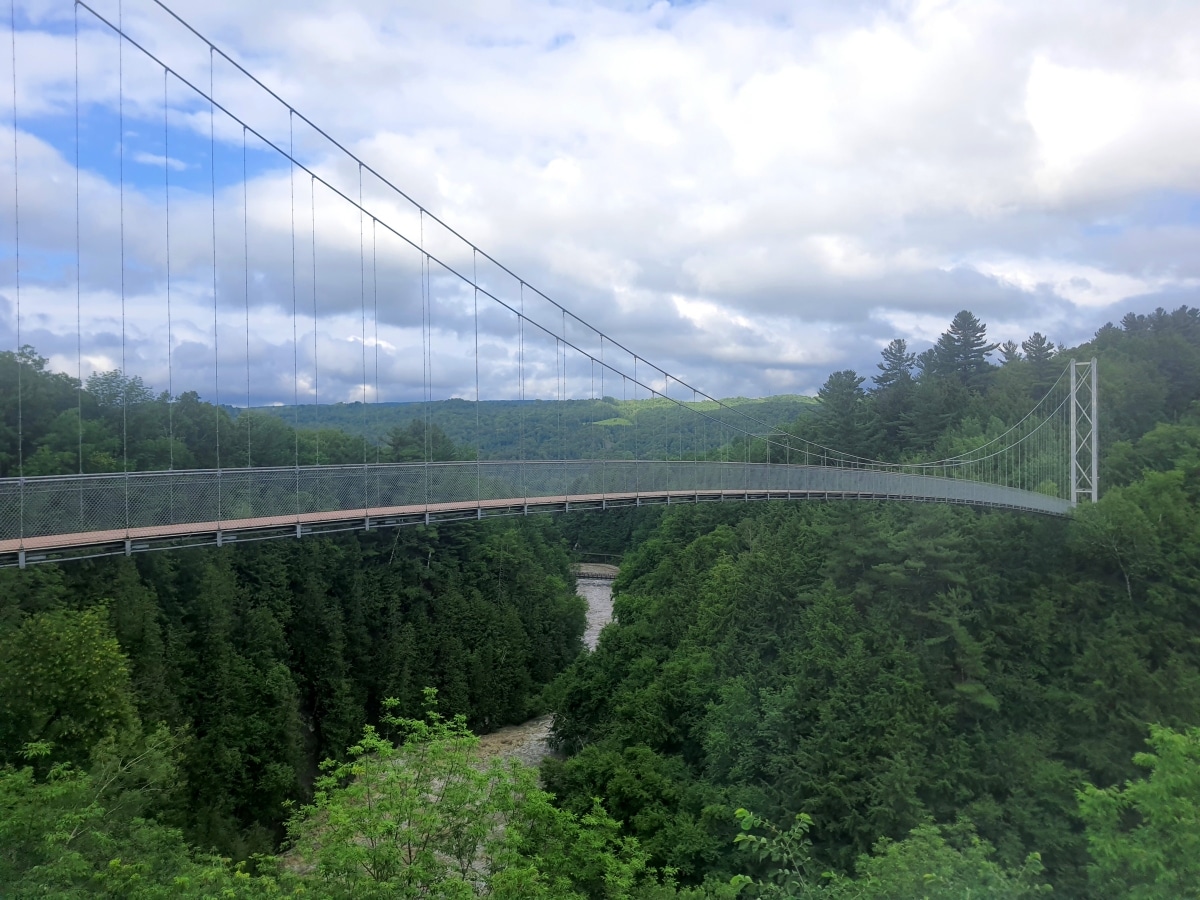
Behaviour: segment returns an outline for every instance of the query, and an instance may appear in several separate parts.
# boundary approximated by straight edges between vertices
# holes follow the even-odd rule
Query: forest
[[[814,403],[767,410],[783,432],[866,456],[909,461],[948,455],[1021,416],[1073,357],[1100,360],[1102,499],[1066,520],[916,503],[728,504],[585,513],[172,552],[0,570],[0,882],[5,896],[782,898],[1177,897],[1200,895],[1200,309],[1127,316],[1069,350],[1039,334],[997,347],[975,315],[961,311],[934,347],[919,355],[893,340],[872,374],[832,372]],[[358,460],[462,459],[489,453],[448,420],[410,416],[372,434],[338,421],[222,409],[192,393],[170,398],[117,371],[77,383],[29,349],[0,353],[0,476],[214,465],[212,433],[222,428],[222,465]],[[594,652],[582,651],[583,603],[573,592],[570,548],[623,556],[612,622]],[[473,735],[552,710],[557,755],[538,771],[476,760]],[[744,445],[670,444],[673,419],[644,418],[647,454],[737,458]],[[590,408],[569,415],[621,434],[654,408]],[[569,411],[542,402],[529,418],[566,419]],[[25,400],[18,432],[15,382]]]
[[[665,398],[619,399],[609,396],[591,399],[504,401],[471,401],[455,399],[426,403],[365,404],[347,403],[251,409],[250,415],[274,415],[301,429],[327,428],[365,436],[371,446],[380,446],[398,429],[402,431],[436,427],[457,445],[469,447],[483,459],[641,459],[694,459],[718,455],[756,420],[772,424],[790,422],[816,409],[814,397],[780,395],[764,398],[728,398],[721,401],[679,401]]]

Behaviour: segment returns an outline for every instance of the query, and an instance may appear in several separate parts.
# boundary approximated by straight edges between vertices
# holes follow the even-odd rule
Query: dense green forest
[[[461,400],[400,404],[343,404],[237,409],[205,403],[195,391],[172,397],[118,371],[95,373],[83,381],[51,370],[33,347],[0,352],[0,477],[197,468],[410,462],[426,460],[600,458],[619,459],[712,458],[745,455],[746,439],[738,435],[802,416],[816,407],[813,398],[793,396],[679,404],[665,399],[470,402]]]
[[[925,866],[917,846],[932,860],[939,841],[994,849],[996,871],[1049,884],[1063,897],[1125,896],[1143,883],[1145,896],[1194,896],[1197,889],[1200,685],[1200,311],[1184,308],[1107,326],[1070,356],[1100,358],[1105,495],[1068,521],[916,504],[676,507],[629,551],[616,585],[615,626],[555,684],[556,740],[569,757],[546,765],[546,785],[568,809],[582,810],[596,795],[659,865],[673,867],[686,882],[745,871],[746,857],[735,812],[769,848],[760,876],[786,854],[794,863],[775,887],[786,896],[840,896],[838,882],[855,872],[886,881],[900,865]],[[1066,355],[1040,335],[1004,349],[1005,363],[990,366],[985,329],[970,313],[961,313],[934,350],[916,358],[899,340],[886,348],[870,393],[854,371],[833,373],[822,389],[822,408],[789,430],[867,455],[937,453],[952,449],[1009,409],[1016,413],[1057,376]],[[1182,815],[1171,838],[1139,867],[1098,844],[1152,818],[1102,792],[1137,776],[1151,726],[1176,755]]]
[[[665,398],[622,400],[611,397],[557,401],[484,401],[478,404],[459,399],[423,403],[363,404],[359,403],[257,408],[251,414],[273,414],[302,429],[339,428],[350,434],[365,434],[373,445],[385,445],[390,434],[427,422],[441,431],[455,444],[477,448],[482,459],[566,459],[589,458],[624,459],[693,459],[737,452],[729,447],[741,432],[761,432],[763,422],[770,426],[798,419],[816,408],[816,400],[805,396],[783,395],[757,399],[729,398],[718,403],[711,401],[676,403]]]
[[[848,370],[831,374],[815,408],[771,408],[790,433],[863,455],[908,460],[953,452],[1025,413],[1071,358],[1100,358],[1103,499],[1066,520],[937,506],[892,504],[726,505],[629,510],[184,551],[0,571],[0,883],[3,896],[666,897],[1177,897],[1200,891],[1200,310],[1127,317],[1069,352],[1040,335],[997,348],[974,315],[960,312],[934,348],[919,356],[893,341],[870,380]],[[470,405],[446,404],[465,425],[410,416],[370,435],[333,417],[289,422],[267,411],[233,413],[188,394],[169,399],[116,372],[78,384],[30,351],[0,354],[0,475],[215,465],[215,429],[221,428],[221,465],[354,461],[470,458],[493,450],[472,444]],[[541,790],[530,770],[475,762],[471,733],[514,722],[551,707],[562,757],[543,766]],[[583,611],[566,566],[571,552],[624,554],[614,613],[595,653],[580,653]],[[676,410],[587,408],[581,400],[572,434],[639,434],[638,455],[671,455]],[[548,404],[509,405],[503,416],[541,415],[552,430],[568,411]],[[19,443],[13,385],[20,370],[23,402]],[[633,453],[617,436],[604,452]],[[743,455],[737,440],[712,455]]]
[[[39,827],[58,828],[38,791],[68,787],[90,794],[63,773],[95,776],[96,767],[132,765],[131,780],[145,777],[154,788],[137,787],[133,815],[179,831],[190,843],[238,859],[275,850],[284,834],[289,802],[309,797],[320,760],[343,757],[367,723],[378,722],[385,698],[396,698],[395,714],[421,716],[426,686],[438,686],[436,711],[482,730],[519,722],[540,711],[540,691],[580,650],[585,608],[573,591],[562,540],[545,518],[445,529],[418,527],[345,539],[251,544],[224,551],[194,550],[0,572],[0,820],[31,803],[47,812]],[[12,884],[32,863],[52,864],[62,851],[47,834],[47,846],[0,826],[0,884]],[[163,831],[152,839],[179,842]]]

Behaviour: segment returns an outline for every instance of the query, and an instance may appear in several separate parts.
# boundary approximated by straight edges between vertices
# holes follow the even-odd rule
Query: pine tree
[[[831,374],[817,393],[821,403],[817,425],[818,441],[828,447],[849,454],[861,456],[870,456],[874,454],[877,432],[877,428],[872,411],[866,403],[866,392],[861,388],[865,379],[852,370],[842,370]]]
[[[915,363],[918,373],[918,379],[924,379],[939,374],[938,365],[938,355],[936,347],[930,347],[916,356]]]
[[[1021,348],[1030,362],[1036,364],[1047,362],[1055,355],[1056,351],[1055,345],[1039,332],[1035,332],[1022,343]]]
[[[954,317],[948,331],[942,334],[935,347],[936,374],[955,376],[965,385],[972,388],[980,388],[990,366],[987,357],[1000,345],[987,343],[986,326],[968,310],[962,310]]]
[[[1035,332],[1023,342],[1021,346],[1033,370],[1034,381],[1033,390],[1035,394],[1039,394],[1052,383],[1056,366],[1054,360],[1058,351],[1055,345],[1039,332]]]
[[[1021,347],[1014,341],[1010,340],[1000,344],[999,349],[1002,355],[1002,365],[1008,365],[1022,358]]]
[[[876,365],[881,373],[871,379],[878,389],[886,389],[911,380],[912,376],[912,370],[916,361],[916,354],[908,351],[907,344],[904,339],[893,339],[882,352],[881,357],[882,361]]]
[[[901,427],[910,402],[915,384],[912,373],[917,357],[915,353],[909,352],[905,339],[894,339],[882,352],[882,361],[876,365],[881,373],[872,378],[876,388],[872,396],[872,405],[882,431],[884,448],[894,454],[903,450],[901,443]]]

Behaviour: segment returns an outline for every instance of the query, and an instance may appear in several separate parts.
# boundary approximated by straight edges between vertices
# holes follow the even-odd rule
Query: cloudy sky
[[[192,389],[230,404],[455,396],[488,398],[635,393],[548,332],[632,373],[633,359],[538,297],[541,291],[637,354],[716,396],[815,391],[831,370],[850,367],[868,375],[891,337],[924,349],[964,307],[987,323],[992,340],[1022,339],[1037,330],[1070,345],[1128,312],[1200,302],[1200,5],[1181,2],[774,2],[396,2],[392,0],[175,0],[171,8],[350,152],[322,138],[149,0],[90,0],[88,5],[172,68],[173,74],[68,0],[17,0],[15,42],[5,15],[0,88],[0,341],[17,344],[16,244],[20,245],[20,338],[71,374],[121,366],[157,388]],[[476,253],[353,160],[351,153],[509,270]],[[639,375],[682,400],[691,394],[638,361]],[[510,308],[476,293],[460,276],[471,277]],[[517,323],[519,308],[546,330]],[[187,83],[216,97],[217,112]]]

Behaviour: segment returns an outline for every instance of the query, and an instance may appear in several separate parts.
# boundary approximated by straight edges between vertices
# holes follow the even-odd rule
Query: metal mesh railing
[[[391,512],[526,504],[557,500],[674,496],[686,501],[688,494],[763,494],[840,495],[962,503],[1065,515],[1070,501],[1020,489],[951,478],[862,469],[746,463],[572,460],[568,461],[483,462],[180,471],[0,479],[0,541],[9,543],[58,535],[96,534],[98,540],[132,531],[172,533],[193,525],[213,529],[302,522],[331,513],[382,515]]]

